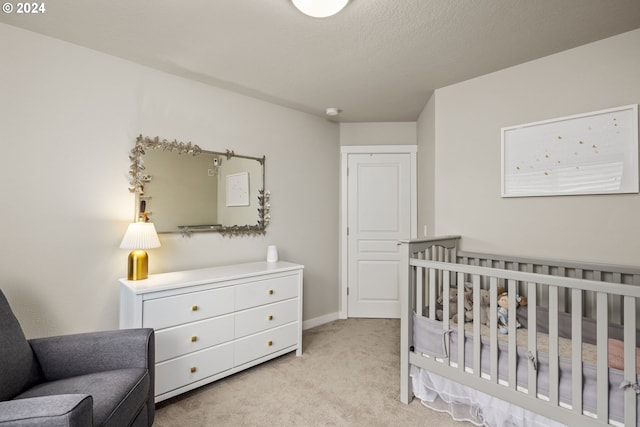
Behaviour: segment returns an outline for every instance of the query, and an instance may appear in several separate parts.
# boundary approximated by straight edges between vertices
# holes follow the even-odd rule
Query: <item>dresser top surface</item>
[[[192,286],[202,284],[221,282],[230,280],[247,278],[270,274],[304,269],[303,265],[283,261],[273,262],[268,262],[263,261],[197,269],[149,275],[148,279],[132,281],[124,278],[120,279],[120,283],[130,289],[135,293],[143,293],[160,291],[169,288],[173,288],[177,285],[182,286]]]

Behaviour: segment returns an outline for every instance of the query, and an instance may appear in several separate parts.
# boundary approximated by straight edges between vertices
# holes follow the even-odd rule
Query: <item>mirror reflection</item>
[[[153,222],[158,232],[181,232],[186,234],[196,231],[214,231],[232,235],[245,234],[263,234],[269,219],[268,193],[264,192],[264,157],[254,157],[238,155],[231,151],[221,152],[207,151],[189,143],[170,142],[156,138],[152,139],[140,136],[132,152],[131,181],[132,186],[130,190],[136,193],[137,216],[146,216]]]

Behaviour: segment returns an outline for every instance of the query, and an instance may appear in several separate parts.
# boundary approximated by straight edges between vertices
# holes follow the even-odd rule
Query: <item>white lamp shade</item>
[[[292,1],[296,8],[306,15],[317,18],[325,18],[336,14],[342,10],[345,7],[349,0],[292,0]]]
[[[148,249],[160,247],[160,242],[154,225],[150,222],[137,222],[129,224],[129,225],[127,230],[121,243],[120,248],[125,249]]]

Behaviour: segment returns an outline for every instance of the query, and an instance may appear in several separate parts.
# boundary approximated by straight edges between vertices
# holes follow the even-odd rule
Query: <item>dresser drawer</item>
[[[260,332],[298,320],[298,298],[291,299],[250,309],[236,313],[235,322],[235,337],[238,338]]]
[[[233,287],[225,287],[223,288],[194,292],[144,301],[143,306],[143,327],[150,327],[156,329],[160,329],[217,316],[233,312],[234,308],[234,291]]]
[[[156,364],[155,371],[155,396],[159,395],[187,385],[232,368],[233,366],[233,343],[227,343],[164,362]]]
[[[298,321],[280,327],[268,330],[264,332],[246,337],[235,341],[235,367],[259,358],[297,344]]]
[[[234,318],[233,314],[226,315],[186,324],[172,328],[168,328],[160,330],[155,333],[155,352],[156,362],[159,362],[226,342],[234,339]]]
[[[236,310],[241,310],[287,299],[293,298],[298,296],[298,285],[299,275],[289,275],[281,277],[266,279],[236,286]]]

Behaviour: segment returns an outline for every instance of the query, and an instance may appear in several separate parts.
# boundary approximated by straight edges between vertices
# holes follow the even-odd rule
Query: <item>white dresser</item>
[[[155,329],[155,402],[160,401],[219,379],[294,350],[298,356],[302,354],[302,290],[303,266],[287,262],[257,262],[153,275],[145,280],[132,281],[120,279],[120,328],[150,327]]]

